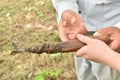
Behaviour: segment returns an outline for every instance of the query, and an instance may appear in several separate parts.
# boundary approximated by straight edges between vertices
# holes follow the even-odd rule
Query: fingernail
[[[95,36],[100,36],[100,33],[98,32],[96,32],[92,35]]]

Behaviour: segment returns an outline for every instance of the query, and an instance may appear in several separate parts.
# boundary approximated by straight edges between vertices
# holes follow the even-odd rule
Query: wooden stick
[[[74,40],[70,41],[63,42],[53,43],[44,43],[41,45],[36,46],[32,47],[30,47],[26,50],[29,52],[34,53],[38,53],[39,54],[45,52],[50,54],[60,52],[72,52],[76,51],[85,45],[85,44],[81,42],[78,40]]]
[[[15,43],[14,46],[15,48],[16,46],[16,50],[12,51],[11,54],[15,54],[23,52],[27,52],[41,54],[45,52],[49,54],[51,54],[61,52],[75,52],[76,51],[85,45],[85,44],[78,40],[73,40],[64,42],[52,43],[44,43],[40,45],[35,45],[28,48],[18,48],[18,45],[17,47]],[[98,39],[99,39],[103,41],[107,44],[111,43],[110,42],[109,37],[107,36],[104,36],[100,37],[92,37]]]

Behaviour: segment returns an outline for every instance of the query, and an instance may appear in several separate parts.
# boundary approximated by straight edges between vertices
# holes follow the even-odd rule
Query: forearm
[[[113,51],[109,56],[108,54],[109,59],[108,57],[105,63],[109,66],[115,69],[119,72],[120,72],[120,54],[118,54],[118,53]]]
[[[78,13],[78,7],[77,0],[52,0],[53,5],[56,11],[58,21],[60,21],[61,16],[63,11],[66,10],[71,10],[77,13]]]

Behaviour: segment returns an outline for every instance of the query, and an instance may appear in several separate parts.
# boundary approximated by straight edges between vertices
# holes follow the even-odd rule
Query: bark
[[[75,52],[76,51],[85,45],[87,45],[78,40],[72,40],[70,41],[63,42],[51,43],[44,43],[39,45],[35,45],[28,48],[20,48],[15,44],[13,44],[13,45],[15,49],[15,50],[11,52],[11,54],[15,54],[23,52],[27,52],[41,54],[45,52],[46,53],[51,54],[61,52]],[[107,44],[111,43],[110,42],[110,41],[108,36],[105,36],[101,37],[92,37],[95,39],[99,39],[103,41]]]

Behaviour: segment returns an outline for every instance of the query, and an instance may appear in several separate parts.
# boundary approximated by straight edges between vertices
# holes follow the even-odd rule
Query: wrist
[[[107,58],[105,63],[107,63],[105,64],[115,69],[120,72],[120,54],[116,53],[118,52],[112,51],[111,51],[109,56],[108,54],[108,58]]]
[[[104,53],[107,54],[103,56],[103,58],[104,64],[108,65],[112,65],[110,64],[114,61],[112,60],[116,54],[113,50],[108,50]]]

